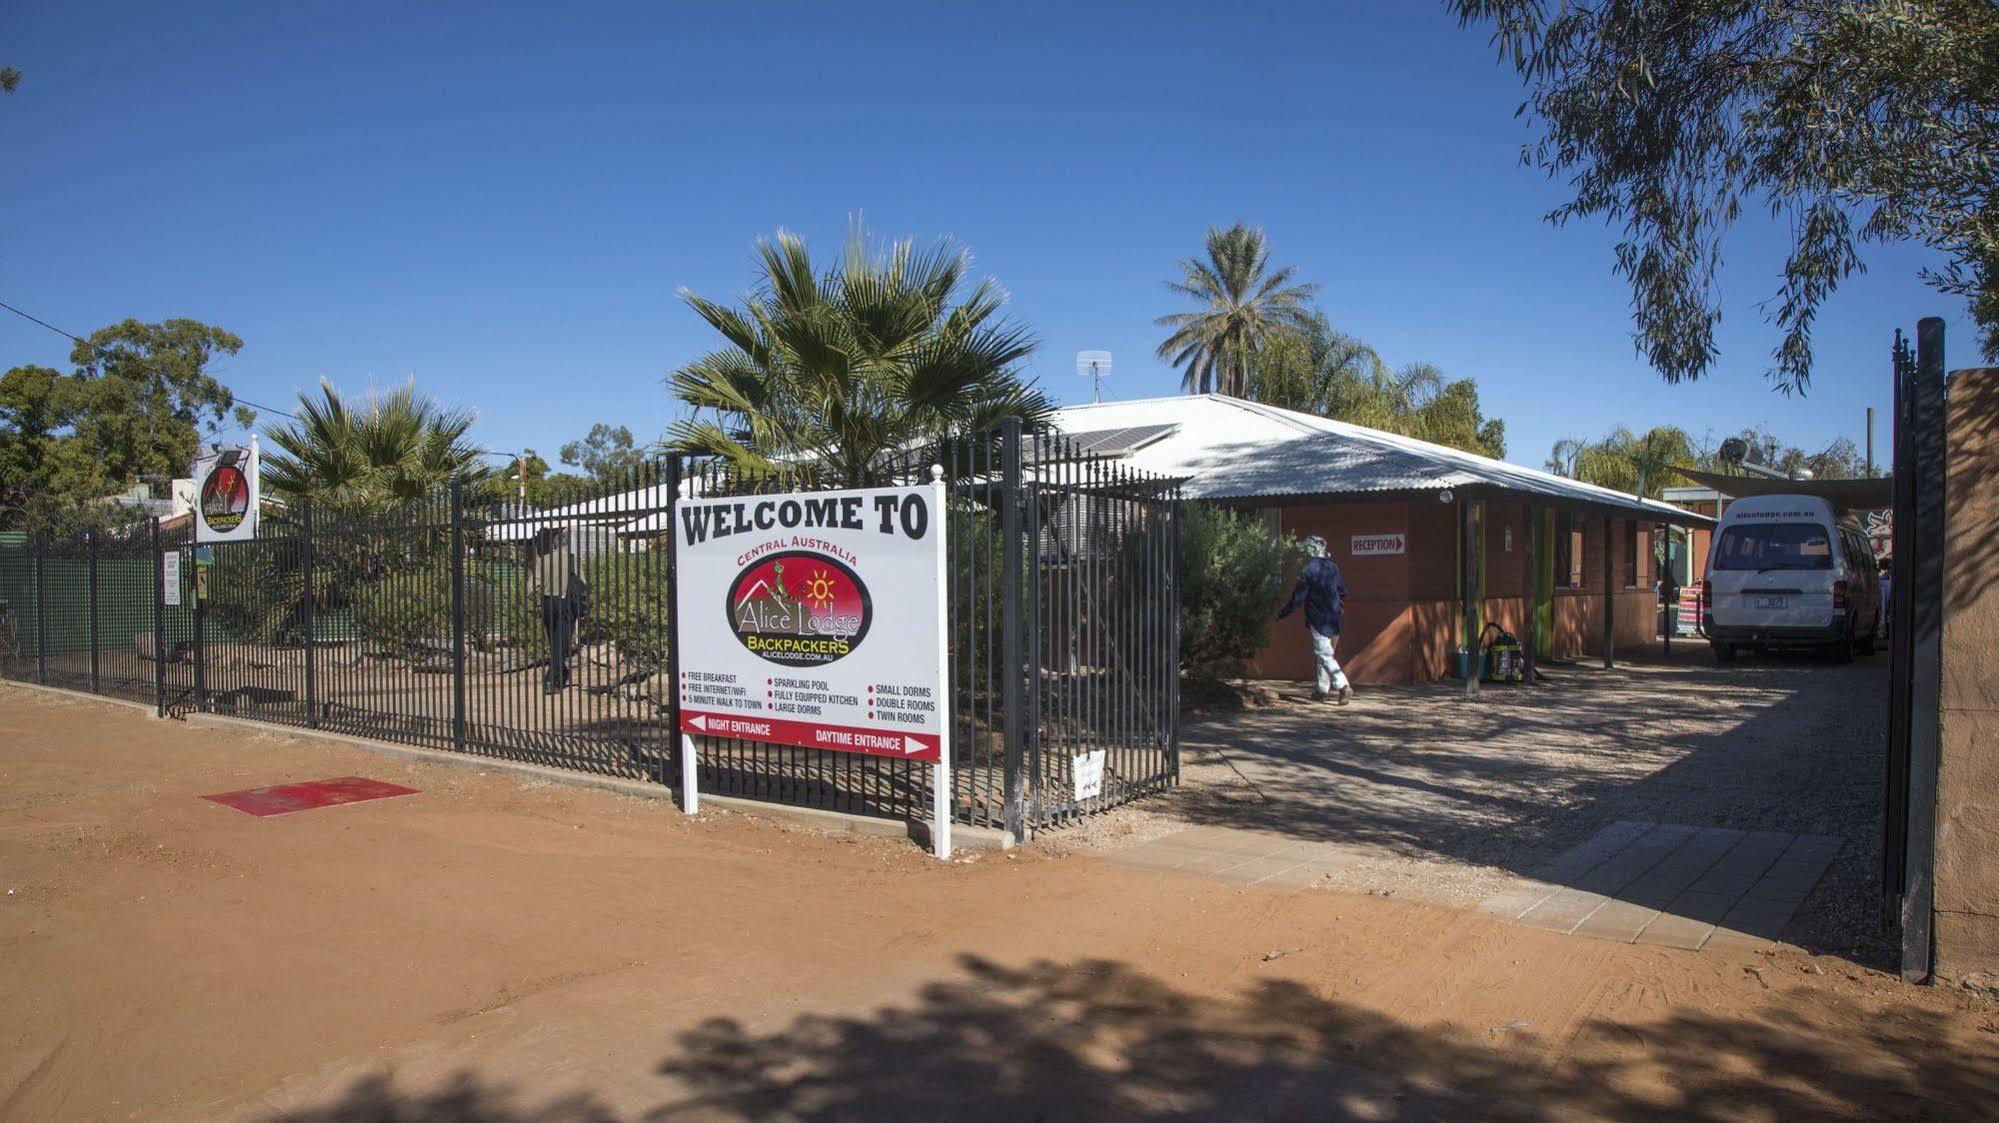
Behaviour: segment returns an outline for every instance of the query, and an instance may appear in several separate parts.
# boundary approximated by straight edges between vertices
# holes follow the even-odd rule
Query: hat
[[[1305,551],[1308,556],[1316,558],[1325,557],[1328,553],[1326,540],[1322,536],[1310,535],[1305,538],[1303,543]]]

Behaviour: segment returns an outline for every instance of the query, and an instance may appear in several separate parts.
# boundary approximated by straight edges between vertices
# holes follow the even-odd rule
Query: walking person
[[[532,573],[541,597],[541,617],[548,648],[548,665],[543,686],[544,694],[556,694],[569,683],[568,662],[586,585],[570,551],[567,530],[560,528],[539,530],[535,540]]]
[[[1276,618],[1282,620],[1303,604],[1314,657],[1315,673],[1314,700],[1323,701],[1336,696],[1339,705],[1346,705],[1353,697],[1352,687],[1336,658],[1336,649],[1341,627],[1342,601],[1349,594],[1339,566],[1328,556],[1325,540],[1317,535],[1305,538],[1304,547],[1308,556],[1291,597]]]

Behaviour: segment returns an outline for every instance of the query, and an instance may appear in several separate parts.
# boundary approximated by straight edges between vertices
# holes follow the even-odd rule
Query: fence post
[[[1941,718],[1942,648],[1946,473],[1945,356],[1945,321],[1931,316],[1918,322],[1915,372],[1911,385],[1909,418],[1912,430],[1906,452],[1914,494],[1908,557],[1895,557],[1894,593],[1906,599],[1908,627],[1907,685],[1908,764],[1904,891],[1901,915],[1901,975],[1907,983],[1928,980],[1934,969],[1935,875]]]
[[[315,570],[313,503],[309,497],[301,500],[300,544],[301,562],[304,578],[303,626],[304,632],[304,683],[308,728],[318,728],[320,721],[317,692],[316,653],[316,578]]]
[[[679,608],[677,598],[677,509],[683,473],[681,453],[669,453],[666,462],[666,537],[667,665],[669,679],[669,701],[667,709],[669,760],[678,764],[683,812],[691,814],[698,812],[698,750],[692,736],[683,734],[681,722],[681,684],[684,680],[680,656]],[[673,771],[668,771],[666,782],[670,784]]]
[[[467,696],[466,667],[464,521],[462,484],[454,479],[449,487],[450,527],[449,537],[452,560],[450,593],[453,652],[453,749],[461,753],[466,750],[467,733],[466,726]]]
[[[99,583],[99,531],[93,527],[86,531],[88,586],[89,601],[88,605],[90,689],[93,694],[100,692]]]
[[[1170,651],[1167,666],[1167,721],[1172,782],[1177,785],[1181,778],[1181,757],[1179,733],[1181,661],[1181,552],[1180,548],[1182,496],[1177,484],[1171,492],[1169,505],[1168,564]]]
[[[194,662],[193,675],[196,712],[203,713],[209,712],[206,675],[206,659],[205,614],[206,591],[200,561],[202,546],[193,545],[193,624]],[[198,535],[190,534],[190,542],[199,543]]]
[[[165,571],[163,550],[160,535],[160,520],[157,516],[151,519],[149,537],[153,567],[152,646],[156,708],[156,716],[164,718],[167,710],[165,662],[169,655],[164,632]]]
[[[664,568],[667,615],[667,635],[666,666],[669,678],[667,706],[666,758],[662,763],[662,777],[670,786],[673,766],[679,761],[678,739],[679,735],[679,662],[677,616],[677,579],[674,544],[677,540],[677,529],[674,522],[680,479],[680,459],[678,453],[669,453],[665,459],[664,472],[667,541]]]
[[[1001,424],[1002,481],[1001,502],[1003,547],[1002,570],[1002,708],[1005,715],[1003,771],[1005,794],[1004,827],[1016,842],[1026,841],[1026,778],[1023,766],[1026,727],[1021,702],[1022,679],[1025,674],[1021,647],[1021,576],[1022,554],[1020,536],[1022,423],[1018,417],[1006,417]]]
[[[47,678],[46,572],[45,560],[46,552],[46,539],[39,531],[34,534],[35,550],[37,682],[46,686]]]

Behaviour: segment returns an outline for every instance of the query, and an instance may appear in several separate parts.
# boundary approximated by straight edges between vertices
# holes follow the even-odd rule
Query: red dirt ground
[[[1634,1119],[1983,1118],[1999,1103],[1999,1005],[1965,992],[1912,988],[1834,957],[1676,953],[1514,928],[1479,914],[1375,897],[1238,888],[1036,852],[938,864],[905,841],[828,836],[743,815],[684,818],[669,804],[373,755],[318,743],[157,722],[124,709],[0,686],[0,1012],[0,1119],[254,1119],[583,1123],[608,1119],[1593,1118]],[[350,773],[422,789],[419,795],[258,819],[200,799],[200,794]]]

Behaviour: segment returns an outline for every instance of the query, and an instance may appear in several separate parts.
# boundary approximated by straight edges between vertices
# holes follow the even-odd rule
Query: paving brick
[[[1597,910],[1605,905],[1610,899],[1602,895],[1572,888],[1562,890],[1522,915],[1518,922],[1526,926],[1562,932],[1571,932]]]
[[[1217,875],[1223,881],[1238,884],[1256,884],[1279,873],[1298,867],[1300,863],[1283,858],[1264,857],[1251,860],[1219,871]]]
[[[1663,910],[1727,854],[1741,840],[1742,832],[1722,829],[1704,829],[1697,832],[1658,864],[1616,894],[1619,900],[1631,902],[1657,910]]]
[[[1610,900],[1580,923],[1573,931],[1575,935],[1631,943],[1645,927],[1660,915],[1657,909],[1622,900]]]
[[[1624,820],[1615,822],[1599,831],[1588,840],[1564,853],[1534,873],[1536,880],[1558,883],[1566,883],[1604,862],[1635,840],[1656,827],[1656,823]]]
[[[1324,878],[1326,871],[1322,866],[1312,863],[1301,863],[1272,875],[1258,883],[1265,887],[1284,890],[1298,890],[1309,886]]]
[[[1717,927],[1702,946],[1701,950],[1760,950],[1774,946],[1775,940],[1725,928]]]
[[[1538,881],[1524,879],[1513,887],[1491,896],[1479,904],[1482,911],[1509,919],[1518,919],[1531,909],[1549,898],[1560,890],[1560,886]]]
[[[1652,869],[1693,836],[1696,828],[1673,825],[1661,825],[1653,829],[1599,865],[1585,872],[1570,883],[1574,888],[1607,895],[1614,894]]]
[[[1715,922],[1667,913],[1660,913],[1636,936],[1634,942],[1641,945],[1670,947],[1696,951],[1706,942],[1716,927]]]
[[[1741,897],[1734,894],[1717,894],[1688,891],[1677,896],[1661,911],[1663,915],[1677,916],[1705,924],[1710,927],[1720,923]]]

